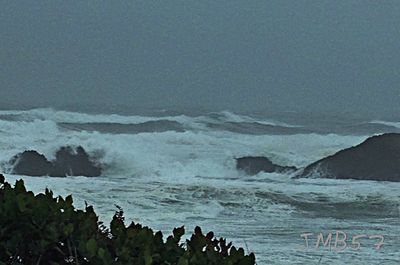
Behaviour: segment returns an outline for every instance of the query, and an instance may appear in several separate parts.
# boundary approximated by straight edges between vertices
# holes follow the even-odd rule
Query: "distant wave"
[[[271,119],[259,119],[251,117],[250,116],[237,114],[229,111],[222,111],[220,112],[214,112],[208,113],[208,114],[204,116],[208,118],[211,119],[207,121],[221,122],[242,123],[256,123],[266,125],[276,126],[289,127],[300,127],[302,126],[288,124],[283,122],[278,121]]]
[[[373,121],[372,121],[369,123],[375,124],[379,124],[388,126],[393,127],[400,129],[400,122],[387,121],[375,120]]]
[[[40,109],[8,111],[0,111],[0,120],[7,121],[33,122],[38,120],[55,122],[62,128],[77,130],[96,131],[108,133],[128,133],[169,131],[169,130],[181,132],[186,128],[194,130],[199,130],[216,129],[223,130],[225,126],[219,124],[231,124],[231,126],[237,122],[242,129],[232,129],[233,132],[254,134],[269,133],[276,133],[281,130],[278,128],[300,128],[299,126],[291,125],[281,122],[267,119],[263,120],[253,118],[249,116],[236,114],[228,111],[216,112],[212,112],[197,116],[187,116],[182,114],[174,116],[169,116],[163,115],[159,117],[151,116],[130,115],[108,114],[91,114],[67,111],[56,110],[49,108]],[[301,130],[293,129],[293,131],[303,131]],[[275,127],[276,125],[276,129],[269,129]],[[287,132],[282,133],[287,135]],[[244,127],[248,125],[247,129]]]
[[[147,132],[164,132],[168,131],[183,132],[185,131],[182,125],[176,121],[164,120],[158,120],[156,121],[147,121],[142,123],[134,124],[110,123],[99,123],[101,122],[93,123],[57,123],[61,128],[78,131],[96,131],[101,133],[124,134],[131,134]]]
[[[76,112],[57,110],[50,108],[41,108],[39,109],[25,110],[21,111],[17,110],[13,111],[0,111],[0,119],[9,120],[22,121],[45,120],[51,120],[58,123],[112,123],[129,124],[142,123],[148,121],[160,120],[165,119],[169,119],[169,117],[155,117],[135,115],[104,114],[92,114]],[[178,118],[182,116],[174,116],[170,118]]]
[[[325,130],[315,130],[317,134],[318,133],[324,133],[328,132],[333,133],[344,135],[365,135],[367,136],[375,134],[386,133],[400,133],[400,127],[398,128],[394,126],[387,124],[371,122],[360,122],[362,123],[346,124],[332,128],[328,128]]]
[[[311,133],[325,135],[329,134],[346,135],[363,135],[367,136],[382,133],[400,133],[400,128],[383,124],[371,123],[348,124],[332,126],[311,126],[305,127],[295,126],[297,127],[289,126],[290,127],[285,126],[268,124],[256,122],[233,122],[211,123],[211,122],[206,125],[212,129],[229,131],[236,133],[254,135],[261,135],[265,134],[278,135],[309,134]]]
[[[223,123],[208,123],[207,125],[209,128],[229,131],[231,132],[243,134],[255,135],[272,134],[277,135],[300,134],[305,134],[312,133],[313,131],[300,127],[287,127],[276,125],[265,124],[257,122],[225,122]]]

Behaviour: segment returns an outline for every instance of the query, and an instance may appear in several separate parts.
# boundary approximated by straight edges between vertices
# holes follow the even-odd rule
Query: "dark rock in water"
[[[53,164],[49,161],[47,159],[44,155],[40,154],[35,151],[31,150],[29,151],[25,151],[13,157],[10,161],[11,164],[14,165],[12,173],[25,175],[36,176],[41,176],[46,175],[53,169]]]
[[[10,160],[10,164],[13,165],[12,173],[33,176],[42,176],[46,175],[58,177],[73,176],[97,176],[101,175],[101,166],[92,161],[84,149],[80,146],[75,149],[69,146],[61,147],[56,153],[56,159],[49,162],[45,156],[35,151],[25,151],[15,156]]]
[[[52,176],[63,176],[67,175],[76,176],[99,176],[101,173],[101,168],[93,163],[90,159],[89,155],[86,152],[81,146],[77,147],[75,150],[69,146],[65,147],[61,147],[56,153],[56,158],[53,163],[54,165],[53,170],[51,173]]]
[[[339,179],[375,180],[384,181],[400,181],[400,134],[396,133],[389,133],[381,135],[370,137],[362,143],[356,146],[340,151],[333,155],[322,159],[311,164],[304,169],[297,177],[321,177]]]
[[[249,156],[247,157],[237,158],[236,161],[236,167],[237,169],[245,171],[247,174],[251,175],[255,175],[259,173],[260,172],[266,172],[268,173],[277,172],[294,171],[298,169],[295,167],[290,167],[282,166],[275,164],[267,158],[265,157],[253,157]]]

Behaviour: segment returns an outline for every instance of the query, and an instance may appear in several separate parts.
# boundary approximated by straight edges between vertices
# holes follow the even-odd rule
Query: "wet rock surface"
[[[43,155],[34,150],[29,150],[18,154],[11,159],[10,163],[13,167],[11,173],[32,176],[42,176],[47,175],[56,177],[75,176],[100,176],[103,168],[87,154],[83,147],[79,146],[75,148],[70,146],[64,146],[57,151],[55,160],[50,161]]]

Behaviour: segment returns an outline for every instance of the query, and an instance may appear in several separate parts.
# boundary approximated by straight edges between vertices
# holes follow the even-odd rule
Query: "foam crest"
[[[369,123],[383,124],[383,125],[395,127],[400,129],[400,122],[386,121],[376,120],[374,120]]]

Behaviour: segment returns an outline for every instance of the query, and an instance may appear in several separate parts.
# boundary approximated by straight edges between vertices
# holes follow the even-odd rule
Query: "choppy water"
[[[83,207],[85,201],[94,205],[103,220],[108,222],[116,209],[114,203],[123,206],[128,220],[138,221],[155,229],[170,233],[173,227],[185,225],[190,232],[198,224],[205,230],[213,230],[216,235],[226,237],[238,245],[255,252],[258,264],[397,264],[400,260],[400,183],[345,180],[311,179],[292,179],[289,175],[264,173],[250,177],[236,171],[234,158],[247,155],[265,155],[276,163],[300,167],[339,150],[359,143],[375,133],[400,131],[400,123],[381,121],[336,121],[315,123],[257,118],[226,112],[191,115],[125,116],[113,114],[87,114],[46,109],[37,109],[26,111],[0,111],[0,161],[3,173],[9,170],[6,163],[16,153],[32,148],[51,158],[61,145],[81,145],[91,154],[107,165],[104,176],[96,178],[75,177],[61,178],[22,176],[28,187],[36,192],[42,191],[47,186],[60,195],[74,194],[76,206]],[[355,251],[348,248],[341,252],[325,249],[305,248],[305,240],[299,236],[307,232],[315,233],[308,243],[316,245],[316,234],[321,232],[326,236],[332,231],[334,246],[335,233],[338,229],[348,234],[347,245],[351,244],[352,236],[363,234],[370,236],[383,235],[385,244],[377,251],[374,245],[379,239],[361,239],[361,249]],[[6,174],[7,180],[12,181],[22,177]]]

